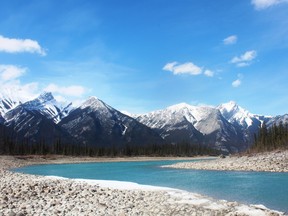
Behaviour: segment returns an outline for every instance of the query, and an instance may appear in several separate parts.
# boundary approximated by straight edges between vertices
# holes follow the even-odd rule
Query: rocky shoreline
[[[91,161],[82,158],[77,160],[73,158],[68,159],[56,158],[52,160],[48,160],[41,158],[29,158],[21,159],[10,156],[0,156],[0,215],[18,216],[29,215],[115,215],[198,215],[216,216],[229,215],[241,216],[247,215],[268,216],[284,215],[283,213],[267,209],[263,206],[259,205],[244,205],[234,202],[229,202],[222,200],[217,201],[201,195],[171,189],[147,187],[141,187],[137,189],[131,189],[128,184],[126,189],[121,188],[105,186],[105,183],[100,185],[96,182],[80,181],[69,179],[45,177],[11,172],[9,169],[16,167],[34,164],[45,163],[53,163],[84,162]]]
[[[178,163],[164,167],[176,168],[185,169],[189,169],[212,170],[222,170],[245,171],[254,171],[277,172],[288,172],[288,150],[284,151],[278,151],[246,155],[242,156],[234,156],[230,157],[220,158],[216,160],[209,160],[198,162],[190,162]]]

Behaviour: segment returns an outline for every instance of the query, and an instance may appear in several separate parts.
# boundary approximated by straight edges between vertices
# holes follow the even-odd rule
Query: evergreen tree
[[[270,151],[278,149],[287,149],[288,147],[288,125],[286,122],[285,126],[281,120],[278,125],[275,124],[271,126],[273,127],[267,128],[267,127],[265,123],[264,122],[259,130],[258,136],[254,135],[254,140],[255,140],[254,144],[251,149],[251,150],[255,152]]]

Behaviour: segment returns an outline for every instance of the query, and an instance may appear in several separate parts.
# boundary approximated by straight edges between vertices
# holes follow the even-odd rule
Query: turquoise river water
[[[171,164],[180,161],[166,161],[124,162],[108,162],[92,163],[49,165],[35,165],[14,169],[14,171],[32,174],[51,176],[59,176],[69,178],[94,179],[101,180],[111,180],[135,182],[141,184],[174,188],[206,195],[218,199],[223,199],[231,201],[237,201],[246,204],[262,204],[271,209],[288,212],[288,173],[252,172],[228,171],[213,171],[193,170],[162,168],[159,166]]]

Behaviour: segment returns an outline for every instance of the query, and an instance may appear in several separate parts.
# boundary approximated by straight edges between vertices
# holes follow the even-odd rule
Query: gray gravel
[[[216,160],[212,160],[197,162],[190,162],[178,163],[171,165],[162,167],[166,167],[175,168],[188,169],[192,169],[215,170],[227,170],[250,171],[256,171],[279,172],[288,172],[288,150],[284,151],[278,151],[263,153],[256,154],[252,155],[227,157],[222,159],[220,158]]]

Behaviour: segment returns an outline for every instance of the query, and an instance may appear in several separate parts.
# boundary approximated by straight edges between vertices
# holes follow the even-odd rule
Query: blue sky
[[[0,2],[0,91],[11,87],[25,99],[34,98],[42,91],[51,91],[59,101],[72,100],[77,104],[90,96],[96,96],[117,109],[135,113],[142,113],[164,108],[174,104],[184,102],[194,105],[216,105],[233,100],[253,113],[271,115],[288,113],[288,0],[221,0],[217,1],[205,0],[147,0],[143,1],[119,0],[31,0],[25,1],[9,0]]]

